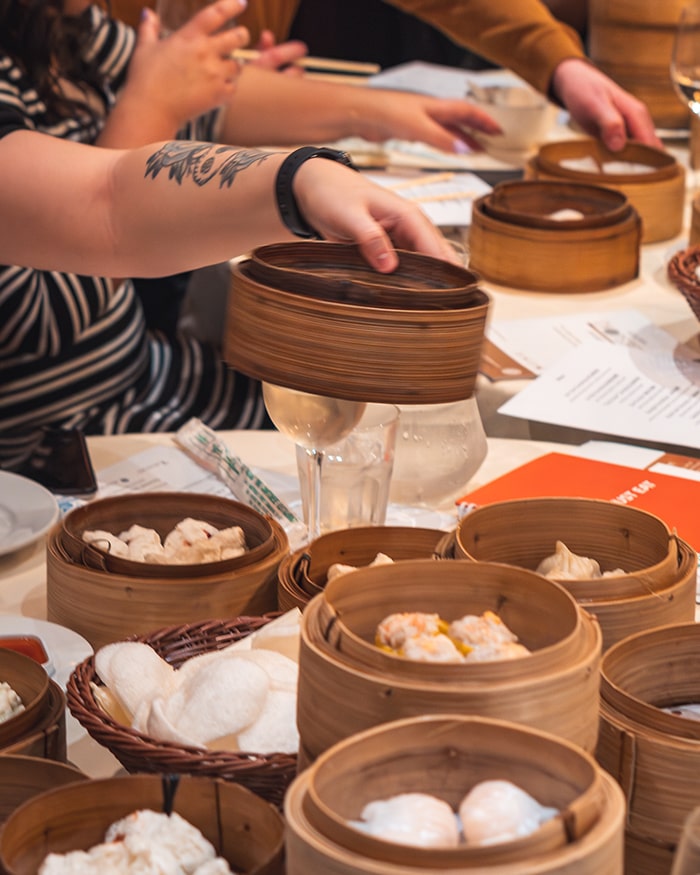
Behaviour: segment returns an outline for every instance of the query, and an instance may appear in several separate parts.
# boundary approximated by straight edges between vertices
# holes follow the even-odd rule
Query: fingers
[[[160,37],[160,22],[158,17],[154,11],[148,7],[144,7],[141,14],[141,19],[137,33],[137,39],[140,44],[147,43],[154,43],[158,41]]]
[[[291,66],[296,61],[303,57],[307,54],[307,48],[304,42],[298,41],[289,41],[270,47],[262,51],[260,57],[252,63],[270,69],[279,70]],[[304,73],[300,69],[299,72]]]
[[[233,30],[239,29],[229,27],[239,13],[245,8],[246,3],[241,0],[216,0],[206,5],[178,30],[186,35],[188,30],[195,30],[201,33],[213,34],[225,28]]]

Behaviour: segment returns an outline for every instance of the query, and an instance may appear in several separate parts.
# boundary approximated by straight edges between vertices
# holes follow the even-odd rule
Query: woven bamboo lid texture
[[[678,289],[682,293],[696,318],[700,321],[700,245],[695,244],[674,254],[668,264],[667,270],[669,279]],[[696,209],[696,201],[693,205],[693,220],[695,223]],[[700,214],[698,214],[698,223],[700,229]]]
[[[399,252],[400,267],[388,276],[370,270],[354,246],[321,242],[299,243],[265,246],[234,266],[227,320],[224,358],[238,370],[264,381],[310,393],[353,400],[396,403],[438,403],[464,399],[472,395],[480,354],[488,306],[488,296],[478,287],[476,275],[456,265],[416,253]]]
[[[470,263],[486,280],[506,286],[545,292],[574,293],[606,289],[628,281],[637,276],[639,268],[640,219],[624,195],[596,185],[560,180],[531,180],[499,183],[493,191],[474,201],[470,234]],[[554,218],[564,210],[580,213],[582,217]]]
[[[630,141],[620,152],[610,152],[599,140],[585,139],[544,144],[526,168],[526,177],[589,183],[617,190],[625,194],[642,219],[642,242],[649,243],[672,238],[681,231],[685,198],[685,171],[672,155],[661,149]],[[628,173],[622,172],[621,162],[645,167],[645,172]],[[588,170],[583,162],[590,162],[592,168],[597,166],[598,170]]]

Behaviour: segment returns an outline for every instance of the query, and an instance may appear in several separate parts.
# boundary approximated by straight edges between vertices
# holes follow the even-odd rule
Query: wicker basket
[[[598,186],[560,181],[527,180],[523,182],[501,183],[491,192],[474,201],[470,234],[470,264],[487,280],[507,286],[545,292],[576,293],[605,289],[627,282],[637,276],[639,268],[640,222],[637,214],[623,195]],[[550,214],[566,206],[584,213],[584,219],[559,221],[549,218]],[[557,265],[555,270],[542,266]]]
[[[47,539],[47,618],[79,633],[96,649],[106,644],[136,634],[147,634],[155,628],[218,617],[264,614],[277,608],[277,568],[290,549],[286,534],[278,523],[237,502],[213,496],[183,493],[143,494],[92,503],[68,514],[65,522],[54,527]],[[181,576],[177,566],[155,566],[122,560],[121,571],[86,564],[85,546],[79,540],[85,528],[100,528],[117,533],[137,521],[166,532],[193,510],[217,526],[242,524],[254,552],[262,548],[264,553],[248,564],[230,567],[231,560],[208,564],[194,574]],[[94,549],[89,555],[98,554],[103,563],[107,557]]]
[[[452,264],[426,256],[401,252],[399,268],[388,276],[368,270],[357,249],[346,245],[317,242],[274,245],[255,250],[251,258],[237,263],[233,268],[225,350],[226,360],[242,372],[271,383],[314,394],[367,402],[412,403],[442,403],[471,397],[478,368],[489,299],[476,285],[476,275]],[[376,305],[388,297],[393,304]],[[359,284],[361,297],[354,296]]]
[[[395,564],[360,569],[330,582],[322,593],[310,601],[302,615],[297,723],[301,737],[300,756],[304,765],[350,734],[394,719],[432,713],[472,714],[511,720],[551,732],[593,750],[598,732],[598,669],[601,645],[600,629],[561,586],[528,571],[494,563],[438,562],[427,560],[408,560]],[[487,610],[494,610],[532,652],[522,659],[450,665],[412,661],[386,653],[372,644],[377,624],[391,612],[424,611],[450,619]]]
[[[138,775],[75,783],[40,794],[27,802],[10,816],[0,837],[0,865],[8,875],[35,875],[43,859],[49,852],[62,853],[76,849],[88,849],[103,841],[106,830],[114,822],[139,809],[163,810],[166,806],[167,785],[156,776]],[[173,809],[202,832],[235,871],[255,875],[283,875],[283,822],[276,810],[243,788],[212,779],[185,776],[179,780],[174,797]]]
[[[348,529],[329,533],[318,538],[309,546],[301,548],[284,559],[279,567],[278,603],[279,609],[285,611],[297,607],[302,610],[312,597],[323,591],[325,586],[329,567],[336,563],[358,566],[368,566],[380,552],[397,561],[408,559],[435,557],[438,545],[444,536],[442,531],[429,529],[406,527],[383,526]]]
[[[700,703],[700,625],[693,623],[667,626],[636,634],[618,643],[606,653],[601,666],[601,734],[596,755],[600,763],[621,785],[628,802],[627,835],[627,872],[631,875],[665,875],[669,872],[684,820],[693,808],[700,805],[700,722],[663,712],[662,708],[691,702]]]
[[[325,871],[341,875],[417,875],[442,872],[505,875],[548,873],[621,875],[624,819],[624,802],[620,789],[579,747],[545,733],[502,721],[474,717],[437,714],[396,721],[360,733],[332,747],[293,782],[286,799],[288,875]],[[402,846],[363,834],[347,824],[348,819],[357,819],[366,802],[404,792],[426,792],[443,799],[455,809],[474,784],[486,779],[504,779],[516,783],[544,804],[558,808],[561,814],[528,837],[492,846],[467,846],[444,850]]]
[[[597,559],[603,571],[621,567],[627,574],[606,578],[558,581],[600,622],[605,649],[630,634],[655,626],[692,620],[694,616],[697,560],[696,552],[672,533],[664,522],[654,515],[640,509],[601,500],[582,498],[535,498],[497,502],[477,508],[462,519],[455,532],[454,557],[481,561],[499,561],[534,570],[545,557],[552,554],[558,539],[575,553]]]
[[[700,247],[697,243],[677,253],[670,259],[667,270],[669,278],[683,295],[696,318],[700,321],[700,278],[697,272],[700,265]],[[700,242],[700,204],[697,200],[693,202],[693,226],[697,225],[698,242]]]
[[[70,783],[87,780],[87,776],[74,766],[65,763],[53,762],[38,757],[2,755],[0,759],[0,826],[11,813],[27,800],[47,790]]]
[[[578,182],[603,186],[623,193],[640,216],[642,223],[641,243],[657,242],[678,236],[682,228],[685,199],[685,170],[670,153],[640,143],[630,142],[619,152],[610,152],[599,140],[572,140],[544,144],[526,167],[526,178]],[[561,161],[592,157],[599,163],[618,161],[643,164],[652,169],[642,175],[594,173],[564,167]]]
[[[216,777],[241,784],[276,805],[281,805],[286,788],[296,773],[296,755],[278,753],[266,755],[247,752],[214,751],[159,741],[117,722],[102,709],[95,699],[91,684],[102,684],[95,670],[94,657],[90,657],[75,668],[67,686],[68,704],[71,712],[93,738],[111,751],[129,772],[176,773]],[[273,617],[239,617],[228,621],[213,620],[162,629],[149,635],[131,638],[148,644],[163,658],[176,668],[192,656],[219,650],[246,636],[267,623]]]

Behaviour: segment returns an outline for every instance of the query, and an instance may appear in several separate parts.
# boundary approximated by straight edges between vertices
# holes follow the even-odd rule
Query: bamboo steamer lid
[[[0,865],[8,875],[34,875],[48,852],[63,853],[77,848],[87,849],[103,841],[106,830],[112,823],[139,809],[165,810],[167,786],[160,776],[139,775],[78,782],[45,792],[29,800],[9,817],[0,836]],[[202,832],[235,871],[244,871],[250,875],[282,875],[283,821],[274,808],[242,787],[212,778],[181,776],[177,781],[173,809]]]
[[[286,611],[296,607],[303,610],[310,599],[325,588],[329,566],[337,563],[355,566],[367,566],[382,552],[395,561],[436,556],[437,547],[444,534],[441,530],[396,526],[374,526],[353,528],[328,533],[317,538],[313,543],[294,552],[283,559],[279,567],[278,605],[280,610]]]
[[[204,620],[214,617],[258,615],[277,609],[277,570],[282,559],[290,551],[286,533],[276,521],[269,519],[274,541],[273,550],[257,562],[233,571],[226,570],[193,578],[139,576],[96,569],[75,562],[63,546],[60,523],[49,533],[47,541],[47,619],[72,629],[82,635],[96,649],[112,642],[137,634],[147,634],[155,628]]]
[[[593,750],[598,730],[598,668],[602,638],[597,623],[581,609],[562,587],[528,571],[494,563],[438,562],[431,560],[407,560],[396,564],[363,568],[336,579],[308,604],[302,616],[297,721],[301,739],[300,760],[311,760],[348,735],[394,719],[435,712],[478,715],[511,720],[551,732]],[[447,620],[487,610],[494,610],[533,653],[523,659],[452,665],[416,662],[386,653],[372,644],[377,624],[390,613],[409,611],[435,612]]]
[[[640,222],[637,213],[627,202],[613,206],[607,193],[600,187],[553,180],[546,182],[531,179],[517,184],[520,188],[519,200],[501,195],[499,188],[512,183],[500,183],[493,192],[478,199],[473,203],[470,233],[470,263],[486,280],[511,287],[558,293],[578,293],[610,288],[637,277],[639,266]],[[584,219],[558,221],[546,218],[550,207],[556,202],[584,213]],[[532,191],[534,205],[526,213],[523,199],[529,185]],[[556,264],[557,270],[547,269]],[[591,195],[598,188],[598,196]]]
[[[488,307],[488,296],[478,287],[476,275],[456,265],[416,253],[400,252],[397,272],[386,275],[370,271],[354,246],[317,242],[264,246],[233,267],[224,352],[226,360],[240,371],[261,380],[305,392],[352,400],[397,403],[440,403],[464,399],[473,395]]]
[[[659,625],[690,620],[694,618],[697,559],[695,551],[675,535],[661,519],[644,510],[597,499],[544,497],[497,502],[477,508],[460,520],[455,535],[454,556],[478,561],[499,561],[534,570],[544,558],[554,553],[556,541],[561,541],[576,554],[597,559],[603,571],[621,568],[628,573],[611,577],[559,581],[600,623],[605,649],[633,632]]]
[[[660,875],[669,871],[685,818],[700,802],[700,784],[697,777],[700,766],[700,725],[692,720],[663,712],[662,707],[700,702],[700,625],[693,623],[666,626],[630,636],[607,651],[601,667],[601,733],[596,756],[600,763],[621,785],[628,803],[627,840],[633,857],[640,866],[633,871],[648,875]]]
[[[524,875],[538,873],[622,873],[622,840],[624,824],[624,800],[619,787],[578,746],[528,727],[472,716],[435,714],[394,721],[359,733],[333,746],[294,781],[286,797],[285,810],[287,825],[287,873],[293,875],[309,872],[331,872],[337,875],[368,873],[395,875],[480,872],[495,875]],[[513,781],[544,804],[559,808],[563,815],[528,837],[499,845],[438,850],[407,848],[364,835],[347,824],[347,819],[357,819],[366,802],[404,792],[427,792],[446,800],[455,810],[472,785],[492,777]]]
[[[556,180],[594,184],[622,192],[640,216],[642,224],[641,243],[657,242],[677,236],[682,228],[685,199],[685,170],[669,152],[636,142],[630,142],[618,152],[609,152],[600,140],[584,139],[543,144],[527,165],[525,172],[527,178],[542,180]],[[646,165],[648,172],[632,174],[602,172],[603,163],[619,161]],[[591,158],[601,167],[601,172],[595,173],[564,166],[562,161]]]
[[[673,89],[669,73],[675,29],[685,0],[588,0],[588,53],[595,64],[623,87],[646,104],[656,125],[662,127],[682,128],[688,126],[689,110],[680,100]]]

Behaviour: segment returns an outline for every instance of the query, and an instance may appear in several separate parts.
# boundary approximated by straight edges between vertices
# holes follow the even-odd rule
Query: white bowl
[[[472,84],[466,95],[468,101],[488,113],[500,126],[504,133],[497,135],[487,135],[477,131],[474,135],[487,151],[494,154],[498,152],[515,153],[531,152],[546,140],[556,120],[558,109],[542,95],[525,85],[480,87]]]

